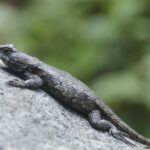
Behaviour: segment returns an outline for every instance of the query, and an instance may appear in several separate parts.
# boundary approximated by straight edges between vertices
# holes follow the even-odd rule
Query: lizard
[[[110,135],[119,140],[131,146],[137,146],[127,140],[127,138],[131,139],[147,146],[150,146],[150,140],[144,137],[138,133],[123,121],[106,105],[102,99],[98,97],[94,91],[81,81],[73,76],[67,72],[61,70],[45,63],[34,57],[24,53],[19,50],[12,44],[6,44],[4,45],[0,45],[0,58],[3,62],[8,68],[10,70],[16,73],[18,73],[23,80],[14,79],[7,82],[8,85],[21,88],[33,89],[37,89],[41,88],[47,92],[56,99],[66,105],[73,110],[85,115],[89,122],[92,127],[100,131],[106,132]]]

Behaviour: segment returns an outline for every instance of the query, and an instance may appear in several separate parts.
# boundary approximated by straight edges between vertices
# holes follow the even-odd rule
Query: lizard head
[[[0,59],[3,59],[3,57],[6,57],[12,53],[16,52],[16,49],[13,44],[7,44],[3,45],[0,45]]]
[[[2,58],[2,56],[7,55],[13,52],[16,52],[16,49],[13,44],[7,44],[3,45],[0,45],[0,58]]]
[[[7,67],[16,72],[21,72],[26,71],[24,70],[30,67],[35,66],[36,66],[37,62],[37,59],[21,52],[16,49],[12,44],[7,44],[5,45],[1,45],[0,48],[0,58]]]

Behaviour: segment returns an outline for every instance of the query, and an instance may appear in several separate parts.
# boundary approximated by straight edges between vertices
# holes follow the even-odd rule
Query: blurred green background
[[[27,53],[35,56],[47,63],[67,71],[83,81],[91,87],[101,98],[105,100],[108,105],[124,120],[140,133],[150,138],[150,8],[149,10],[150,0],[31,0],[0,0],[0,44],[13,43],[19,49],[21,49]]]

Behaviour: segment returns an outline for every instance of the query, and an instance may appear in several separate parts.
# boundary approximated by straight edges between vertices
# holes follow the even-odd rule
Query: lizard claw
[[[14,80],[11,80],[5,83],[8,84],[6,85],[17,87],[22,87],[22,82],[21,81],[17,79],[12,79]]]
[[[110,129],[109,134],[115,138],[122,141],[123,142],[130,146],[134,147],[135,145],[131,143],[122,136],[127,135],[122,132],[115,130],[117,129],[113,130],[115,129]]]
[[[128,134],[120,131],[120,133],[119,131],[120,135],[127,137],[128,137]]]

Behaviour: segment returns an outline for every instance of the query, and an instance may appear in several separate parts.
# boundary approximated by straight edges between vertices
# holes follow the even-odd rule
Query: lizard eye
[[[16,51],[14,45],[10,44],[5,44],[7,45],[1,45],[0,47],[0,51],[1,49],[4,53],[15,52]]]
[[[9,47],[5,47],[4,49],[4,53],[5,51],[7,53],[12,51]]]

